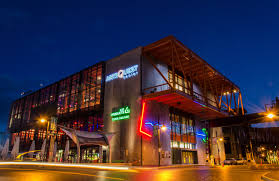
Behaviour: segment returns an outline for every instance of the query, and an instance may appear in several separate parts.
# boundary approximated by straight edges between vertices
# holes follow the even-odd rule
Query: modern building
[[[96,144],[85,145],[81,146],[81,161],[85,162],[94,160],[100,162],[124,162],[142,165],[158,165],[205,163],[209,158],[209,145],[207,141],[208,132],[205,125],[200,121],[230,116],[243,113],[242,99],[239,87],[224,76],[174,37],[170,36],[145,46],[136,48],[112,59],[99,63],[23,97],[17,100],[12,104],[8,126],[12,136],[12,144],[16,136],[21,136],[20,151],[28,150],[32,140],[36,140],[36,148],[39,149],[44,139],[48,137],[47,133],[46,124],[39,123],[39,118],[44,117],[53,123],[77,130],[102,133],[114,133],[109,146]],[[57,160],[61,160],[67,137],[58,127],[54,135],[58,144]],[[69,160],[73,162],[76,158],[75,146],[72,142]],[[222,131],[218,128],[210,131],[217,137],[222,137]],[[217,157],[221,158],[224,153],[220,153],[219,148]]]

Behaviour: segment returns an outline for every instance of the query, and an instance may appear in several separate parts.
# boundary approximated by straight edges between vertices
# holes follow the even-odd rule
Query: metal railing
[[[213,107],[219,110],[222,110],[226,111],[226,106],[225,108],[222,104],[220,109],[218,107],[218,102],[209,98],[208,96],[205,96],[199,93],[194,91],[187,87],[186,87],[183,85],[176,83],[175,86],[174,90],[179,91],[184,94],[191,96],[192,100],[204,105]],[[144,96],[145,95],[150,94],[158,92],[170,90],[172,89],[167,82],[163,84],[161,84],[143,89]],[[169,83],[172,85],[172,82]]]

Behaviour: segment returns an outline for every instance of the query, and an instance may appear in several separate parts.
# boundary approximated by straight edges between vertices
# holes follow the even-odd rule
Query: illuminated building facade
[[[209,156],[208,132],[201,121],[221,117],[237,114],[243,111],[241,94],[239,88],[180,42],[173,37],[173,35],[143,47],[139,47],[112,59],[102,62],[17,100],[13,103],[10,115],[9,128],[12,134],[12,142],[17,134],[22,138],[21,149],[26,150],[31,145],[30,141],[34,139],[39,143],[47,136],[45,126],[38,124],[39,117],[44,116],[56,120],[57,124],[79,130],[93,132],[107,132],[114,133],[109,146],[88,145],[81,148],[81,160],[85,162],[94,160],[100,162],[126,162],[138,165],[159,165],[205,163]],[[59,128],[55,135],[59,146],[56,157],[62,154],[67,137]],[[73,158],[69,159],[74,161],[76,151],[72,149]],[[212,131],[217,133],[218,129]]]

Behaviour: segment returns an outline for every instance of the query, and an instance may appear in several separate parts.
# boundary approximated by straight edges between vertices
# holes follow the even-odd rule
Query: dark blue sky
[[[218,1],[211,0],[177,1],[98,1],[88,0],[78,1],[60,0],[41,4],[45,1],[7,1],[8,5],[1,1],[0,12],[0,58],[1,62],[0,81],[0,131],[6,128],[10,103],[19,96],[22,91],[39,89],[40,82],[46,85],[102,60],[106,60],[139,46],[146,45],[171,34],[202,57],[210,64],[234,82],[241,88],[245,107],[250,112],[255,112],[263,110],[264,104],[269,102],[279,94],[278,76],[277,72],[279,64],[278,44],[279,40],[279,5],[277,0],[259,1],[255,0],[227,1],[222,0]]]

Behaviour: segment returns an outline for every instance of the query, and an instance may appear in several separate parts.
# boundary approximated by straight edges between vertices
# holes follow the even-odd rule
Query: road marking
[[[65,167],[69,167],[90,168],[98,169],[111,170],[124,170],[130,172],[129,167],[114,166],[96,165],[78,164],[71,164],[53,163],[35,162],[0,162],[0,165],[26,165],[43,166],[54,166]]]
[[[54,172],[64,174],[80,175],[85,176],[96,177],[108,179],[117,180],[126,180],[124,179],[113,177],[101,176],[92,174],[80,173],[73,172],[61,171],[50,170],[36,169],[22,169],[6,168],[0,168],[0,169],[5,170],[20,171],[39,171],[50,172]]]
[[[38,168],[38,171],[46,171],[55,172],[63,174],[69,174],[78,175],[96,177],[109,179],[116,180],[124,180],[124,179],[113,177],[101,176],[92,174],[80,173],[73,172],[61,171],[47,170],[39,170]]]

